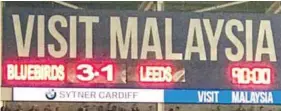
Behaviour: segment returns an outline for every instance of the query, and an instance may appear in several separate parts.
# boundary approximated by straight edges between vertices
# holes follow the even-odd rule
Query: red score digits
[[[110,82],[114,81],[113,80],[113,66],[112,64],[108,64],[104,66],[99,69],[95,69],[94,64],[79,64],[76,68],[77,70],[76,77],[79,81],[88,82],[93,81],[93,80],[101,75],[101,73],[106,73],[106,80]]]

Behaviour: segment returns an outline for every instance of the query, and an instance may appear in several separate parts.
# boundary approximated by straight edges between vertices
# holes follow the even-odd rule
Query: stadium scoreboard
[[[260,14],[192,13],[148,12],[120,11],[104,11],[36,8],[5,8],[3,19],[2,60],[2,85],[6,87],[38,87],[69,88],[111,88],[150,89],[161,90],[163,97],[160,102],[176,102],[199,103],[198,101],[205,103],[258,103],[279,104],[278,95],[281,91],[280,62],[281,23],[279,22],[281,16]],[[231,99],[221,99],[222,97]]]

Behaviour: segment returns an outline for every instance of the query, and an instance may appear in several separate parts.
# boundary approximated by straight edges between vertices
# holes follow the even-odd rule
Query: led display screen
[[[5,8],[3,19],[3,25],[4,29],[2,41],[2,72],[3,86],[10,87],[26,87],[30,86],[39,87],[77,87],[100,88],[141,88],[164,89],[237,89],[266,90],[281,89],[280,65],[279,60],[281,54],[279,51],[281,47],[280,43],[281,17],[276,15],[251,14],[193,13],[147,12],[121,11],[79,10],[62,9],[32,8]]]

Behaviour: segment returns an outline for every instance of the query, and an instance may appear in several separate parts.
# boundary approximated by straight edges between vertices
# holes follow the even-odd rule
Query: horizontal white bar
[[[16,101],[71,101],[92,102],[164,102],[164,90],[146,89],[103,89],[99,88],[95,89],[79,88],[27,88],[15,87],[13,91],[13,100]]]

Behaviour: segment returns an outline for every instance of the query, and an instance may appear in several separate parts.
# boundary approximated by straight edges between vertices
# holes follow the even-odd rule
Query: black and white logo
[[[49,89],[45,94],[46,98],[49,100],[54,100],[56,98],[57,94],[54,89]]]

